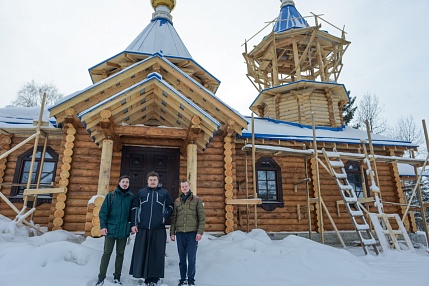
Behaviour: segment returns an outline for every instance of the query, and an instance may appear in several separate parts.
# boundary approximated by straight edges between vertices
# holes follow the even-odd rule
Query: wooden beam
[[[37,131],[37,132],[26,139],[20,143],[18,144],[14,147],[4,153],[0,155],[0,159],[6,158],[9,154],[18,149],[22,146],[26,144],[28,142],[32,140],[39,135],[40,135],[40,131]]]
[[[10,133],[5,130],[1,128],[0,129],[0,134],[4,134],[9,135],[9,134]]]
[[[160,140],[160,138],[152,138],[132,137],[125,136],[121,137],[122,144],[127,145],[134,145],[151,146],[170,147],[174,147],[179,148],[183,146],[183,140],[181,139],[172,139],[164,140]]]
[[[226,204],[243,205],[258,205],[262,204],[262,199],[258,198],[254,199],[226,199]]]
[[[120,139],[118,135],[114,132],[113,125],[114,125],[111,114],[110,110],[104,110],[100,112],[101,121],[100,119],[100,127],[101,127],[104,134],[105,138],[109,139],[113,141],[113,149],[116,153],[117,152],[121,151],[122,147],[122,144]]]
[[[25,189],[23,194],[24,196],[29,195],[47,194],[60,193],[66,192],[65,191],[65,187],[61,187],[57,188],[52,188],[34,189]]]
[[[107,81],[94,85],[90,88],[69,100],[51,109],[51,116],[56,116],[58,122],[62,122],[64,119],[64,110],[71,107],[75,110],[77,114],[96,104],[108,98],[122,90],[130,86],[139,80],[143,80],[152,70],[150,68],[159,58],[154,58],[147,61],[142,61],[132,68],[111,76]]]
[[[114,130],[117,135],[122,136],[138,137],[159,138],[165,138],[168,134],[168,138],[175,139],[182,139],[186,138],[188,131],[185,129],[162,127],[135,126],[120,126],[116,125],[118,126],[114,126]]]
[[[107,60],[106,65],[109,66],[120,69],[122,68],[121,65],[108,61]]]
[[[187,145],[187,180],[189,181],[193,194],[197,195],[197,145],[195,144],[191,144]]]
[[[189,149],[188,144],[194,140],[196,136],[197,135],[201,132],[201,128],[199,124],[201,123],[201,119],[197,116],[193,116],[189,124],[188,130],[187,131],[187,135],[182,148],[181,151],[182,154],[185,154],[185,150],[186,148]]]
[[[289,148],[287,147],[280,146],[260,145],[256,145],[256,150],[259,152],[272,154],[276,153],[280,154],[281,153],[285,155],[294,156],[304,157],[313,155],[314,150],[310,149],[306,150]],[[402,163],[419,166],[424,164],[425,159],[400,157],[379,155],[375,155],[374,159],[378,162],[389,163]],[[364,160],[366,155],[359,153],[337,152],[341,157],[342,159],[349,160]],[[252,148],[251,144],[247,144],[241,149],[244,151],[248,151]],[[322,154],[322,150],[318,150],[318,154]],[[327,151],[326,152],[329,156],[332,152]]]
[[[111,140],[104,140],[103,143],[101,158],[99,177],[97,194],[100,195],[106,196],[108,194],[110,185],[110,175],[113,150],[113,141]]]

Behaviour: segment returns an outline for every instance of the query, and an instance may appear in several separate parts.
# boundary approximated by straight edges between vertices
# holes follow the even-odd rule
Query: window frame
[[[25,162],[31,162],[31,157],[33,153],[33,147],[23,153],[17,158],[14,176],[13,183],[17,184],[21,184],[22,177],[24,173]],[[57,172],[58,160],[59,156],[51,147],[47,146],[45,156],[44,163],[54,163],[52,174],[53,172],[52,182],[55,182],[56,172]],[[23,202],[23,195],[20,191],[20,186],[11,186],[11,190],[9,198],[10,202]],[[35,181],[37,178],[40,168],[43,168],[40,163],[42,159],[40,154],[40,158],[36,158],[38,153],[43,154],[43,146],[38,146],[37,149],[35,162],[39,162],[35,171],[33,171],[33,175],[35,175]],[[38,195],[37,206],[43,203],[50,203],[52,199],[52,194],[41,194],[43,195]],[[30,187],[37,187],[37,182],[30,184]],[[46,158],[46,154],[48,154],[53,158]],[[43,186],[40,187],[43,188]]]
[[[360,175],[361,179],[362,191],[363,197],[359,197],[357,193],[356,194],[356,189],[354,186],[354,191],[357,197],[360,198],[367,198],[370,196],[368,182],[366,172],[363,172],[363,176],[362,178],[361,166],[359,162],[350,160],[346,162],[345,166],[345,170],[347,175],[347,179],[350,185],[355,184],[355,182],[350,180],[349,177],[350,174]],[[349,170],[349,166],[353,166],[357,168],[359,171],[351,172]],[[365,192],[366,189],[366,194]]]
[[[264,210],[268,211],[272,211],[279,207],[284,207],[283,195],[282,184],[282,177],[281,168],[272,157],[260,157],[257,161],[255,165],[256,173],[256,189],[258,197],[260,199],[259,184],[259,171],[275,171],[276,193],[276,200],[262,200],[262,204],[260,205]],[[270,167],[264,166],[266,162],[272,166]]]

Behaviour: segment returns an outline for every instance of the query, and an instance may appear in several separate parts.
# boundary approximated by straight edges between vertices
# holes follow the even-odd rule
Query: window
[[[351,186],[353,187],[357,197],[360,198],[365,198],[364,190],[363,185],[364,181],[362,180],[362,176],[359,163],[355,161],[348,161],[346,164],[345,169],[347,174],[347,178]],[[367,190],[369,189],[368,187]]]
[[[41,165],[42,157],[43,147],[39,146],[37,150],[36,157],[34,162],[31,183],[31,188],[36,188],[37,180],[40,171],[41,171],[40,188],[49,187],[55,179],[55,176],[58,159],[57,153],[51,148],[47,146],[43,166]],[[33,149],[30,149],[18,157],[13,182],[19,184],[19,186],[13,186],[11,192],[11,201],[22,201],[23,192],[26,187],[30,172]],[[51,201],[51,195],[47,194],[38,196],[38,204]]]
[[[264,210],[271,211],[278,207],[284,207],[283,200],[281,177],[281,170],[279,166],[272,158],[268,157],[262,157],[256,162],[257,178],[257,189],[258,197],[262,199],[262,207]]]

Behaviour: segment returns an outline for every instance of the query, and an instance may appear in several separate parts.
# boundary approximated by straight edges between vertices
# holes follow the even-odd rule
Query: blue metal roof
[[[273,29],[274,32],[277,33],[283,32],[290,29],[297,28],[303,28],[310,27],[306,21],[297,10],[295,7],[294,1],[290,0],[282,0],[282,4],[280,13],[277,19],[277,21]]]
[[[254,120],[254,135],[257,139],[280,140],[290,140],[300,142],[313,142],[313,133],[312,126],[267,118],[256,117]],[[368,141],[368,136],[366,131],[355,129],[348,126],[343,126],[338,128],[334,128],[321,126],[316,126],[316,138],[318,142],[329,142],[353,144],[360,144],[362,139]],[[371,134],[373,146],[403,146],[409,148],[418,147],[418,145],[408,141],[399,140],[391,138],[378,134]],[[236,136],[239,138],[252,138],[252,122],[250,117],[245,117],[249,124],[248,130],[243,130],[242,135]]]
[[[40,113],[40,107],[22,107],[8,106],[4,108],[0,108],[0,128],[6,129],[9,128],[19,129],[32,128],[36,128],[33,122],[38,120]],[[55,118],[49,116],[48,108],[45,108],[41,120],[49,122],[49,127],[57,127]]]
[[[182,58],[192,58],[183,42],[173,26],[169,9],[164,6],[159,6],[154,14],[150,23],[134,40],[126,49],[125,52],[133,52],[153,54],[156,53],[160,53],[166,56],[174,56]]]

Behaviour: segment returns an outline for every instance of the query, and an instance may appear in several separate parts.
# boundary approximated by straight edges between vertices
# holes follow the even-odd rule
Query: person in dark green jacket
[[[129,176],[124,175],[119,178],[119,183],[115,190],[107,194],[101,208],[99,213],[101,233],[105,237],[104,244],[104,251],[101,260],[97,286],[103,285],[111,255],[116,242],[116,254],[114,278],[114,284],[122,284],[120,279],[126,243],[131,231],[130,216],[130,212],[134,196],[129,188]]]
[[[178,285],[195,285],[196,260],[196,256],[198,245],[198,241],[200,241],[204,232],[205,224],[206,220],[204,206],[202,200],[198,197],[192,194],[189,183],[188,181],[181,181],[181,195],[175,200],[172,218],[171,220],[170,237],[173,242],[177,239],[177,246],[179,257],[179,268],[181,278]]]

